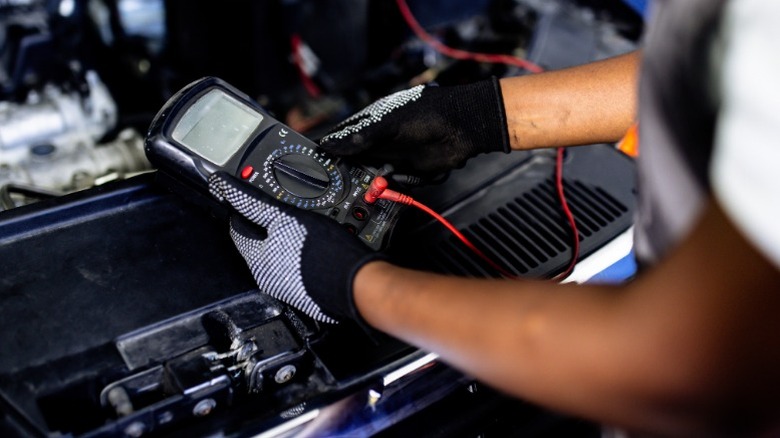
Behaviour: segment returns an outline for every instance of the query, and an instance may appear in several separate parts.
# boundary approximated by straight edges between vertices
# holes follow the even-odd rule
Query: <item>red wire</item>
[[[391,190],[387,190],[387,182],[385,178],[381,176],[377,176],[372,181],[368,189],[364,195],[364,200],[369,203],[373,203],[378,199],[383,199],[407,205],[413,206],[425,212],[437,220],[449,230],[465,245],[473,252],[498,272],[508,278],[516,279],[517,277],[499,265],[487,256],[445,218],[427,206],[415,200],[410,196]]]
[[[405,0],[395,0],[405,21],[419,38],[444,55],[457,59],[493,63],[501,63],[518,66],[534,73],[538,73],[544,71],[541,67],[529,61],[509,55],[476,53],[455,49],[445,45],[426,32],[413,15]],[[571,274],[579,258],[579,233],[576,223],[565,196],[563,180],[563,168],[564,148],[558,148],[556,159],[556,190],[561,207],[572,231],[572,252],[570,261],[564,271],[552,279],[557,280],[565,278]],[[499,266],[473,245],[448,222],[442,217],[420,203],[418,208],[422,207],[448,228],[469,248],[503,275],[512,278],[516,277]]]
[[[491,259],[478,248],[464,235],[445,218],[427,206],[415,200],[410,196],[391,190],[387,190],[387,180],[381,176],[376,176],[364,195],[364,201],[373,204],[378,198],[416,207],[433,217],[450,231],[468,248],[498,272],[509,279],[517,279],[518,277],[508,271]],[[575,241],[573,251],[573,255],[568,267],[564,272],[552,279],[556,280],[564,278],[570,274],[576,264],[579,246],[578,242],[579,238],[575,222],[564,196],[562,177],[563,156],[562,149],[560,149],[556,165],[558,194],[569,222],[572,227]]]
[[[322,94],[319,88],[313,80],[306,72],[303,65],[303,60],[300,52],[302,43],[301,37],[297,34],[293,34],[291,38],[291,43],[294,63],[299,74],[302,83],[309,95],[315,98],[319,97]]]
[[[579,234],[575,219],[570,209],[564,193],[563,174],[563,168],[564,148],[558,148],[556,159],[556,190],[560,204],[565,216],[569,223],[572,234],[572,253],[569,264],[565,270],[553,278],[554,280],[563,279],[569,276],[574,269],[579,256]]]
[[[503,54],[490,54],[470,52],[457,49],[448,46],[442,43],[430,35],[419,23],[413,15],[405,0],[396,0],[397,5],[403,17],[407,24],[419,38],[444,55],[455,59],[466,60],[489,63],[497,63],[517,66],[533,73],[538,73],[544,70],[541,67],[529,61],[514,56]]]
[[[491,266],[491,267],[504,276],[511,279],[516,279],[517,277],[503,268],[491,259],[480,250],[464,235],[448,221],[443,217],[425,205],[413,199],[411,205],[420,209],[432,216],[448,229],[464,244],[474,253]]]

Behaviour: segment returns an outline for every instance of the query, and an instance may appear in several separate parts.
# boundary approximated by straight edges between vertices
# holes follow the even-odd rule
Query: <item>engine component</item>
[[[54,194],[62,194],[85,189],[113,179],[120,179],[148,169],[149,165],[143,153],[143,139],[139,133],[131,129],[126,129],[120,133],[114,141],[100,144],[82,142],[66,143],[60,148],[51,143],[42,143],[25,150],[25,156],[15,163],[0,163],[0,193],[5,193],[19,187],[27,187]],[[22,196],[16,196],[11,204],[5,198],[2,203],[3,210],[31,202],[36,196],[18,191]]]
[[[94,71],[86,73],[86,91],[83,95],[76,91],[68,93],[54,84],[49,84],[40,91],[29,93],[24,103],[0,102],[0,187],[23,185],[45,190],[65,193],[90,187],[107,176],[114,178],[149,169],[149,165],[143,153],[143,141],[139,133],[131,129],[124,129],[113,141],[101,142],[102,138],[114,128],[117,118],[117,108],[108,90]],[[4,208],[13,207],[5,203]]]
[[[96,72],[92,71],[86,73],[88,91],[84,98],[75,92],[68,94],[53,84],[49,84],[40,92],[30,92],[24,104],[16,104],[9,102],[0,103],[0,163],[14,163],[20,161],[27,153],[29,149],[39,145],[49,143],[65,149],[67,144],[75,145],[81,142],[93,144],[116,125],[117,108],[106,87],[100,80]]]

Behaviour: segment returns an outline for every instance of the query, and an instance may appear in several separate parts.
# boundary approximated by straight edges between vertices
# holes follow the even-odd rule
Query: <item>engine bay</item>
[[[355,0],[231,1],[220,6],[200,0],[0,0],[0,204],[0,268],[5,273],[0,290],[0,333],[6,353],[0,358],[0,429],[4,436],[247,436],[404,435],[409,424],[441,421],[459,410],[476,412],[473,404],[513,403],[487,390],[465,402],[458,398],[476,382],[436,360],[436,356],[386,336],[348,324],[331,326],[314,321],[256,290],[257,286],[228,236],[224,214],[162,186],[143,150],[144,136],[156,112],[179,88],[203,76],[220,76],[251,96],[279,120],[315,141],[341,120],[383,95],[420,83],[458,84],[486,78],[530,74],[520,66],[452,60],[415,36],[394,3]],[[570,256],[570,236],[554,195],[554,150],[481,155],[435,184],[409,188],[416,197],[444,215],[489,255],[522,276],[550,279],[565,269]],[[624,53],[636,47],[643,18],[620,0],[486,0],[447,2],[408,2],[417,20],[440,41],[462,49],[518,55],[546,69],[557,69]],[[632,226],[635,190],[633,161],[610,144],[567,150],[564,183],[581,232],[581,257],[589,257]],[[388,250],[402,265],[460,276],[499,277],[436,222],[408,211],[400,218]],[[530,434],[537,422],[525,421],[495,431]],[[423,419],[419,416],[452,399],[458,408]],[[523,405],[528,415],[544,423],[556,415]],[[487,413],[467,424],[497,424]]]

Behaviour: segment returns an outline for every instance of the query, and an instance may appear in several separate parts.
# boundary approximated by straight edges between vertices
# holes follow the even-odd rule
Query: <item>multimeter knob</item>
[[[325,169],[316,161],[307,155],[297,154],[286,154],[274,160],[272,164],[274,176],[280,186],[292,194],[300,198],[309,199],[320,197],[326,193],[330,185],[330,178]]]

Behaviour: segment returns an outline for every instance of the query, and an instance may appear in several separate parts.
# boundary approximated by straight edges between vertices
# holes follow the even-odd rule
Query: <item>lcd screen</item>
[[[247,140],[263,120],[263,116],[259,113],[232,97],[219,90],[213,89],[197,100],[184,114],[174,129],[172,135],[173,139],[177,141],[209,161],[220,166],[224,165],[230,158]]]

